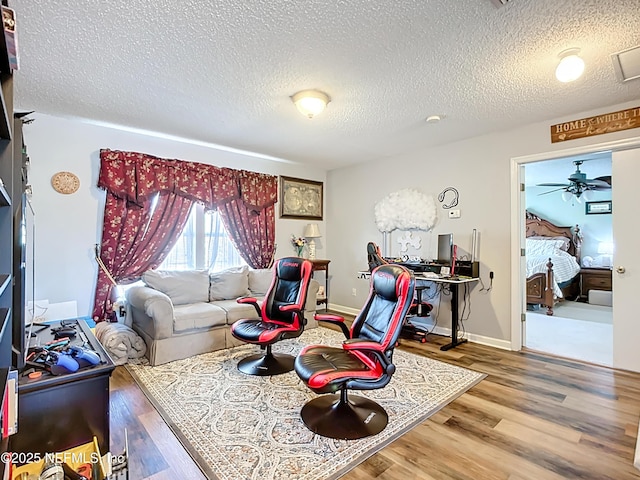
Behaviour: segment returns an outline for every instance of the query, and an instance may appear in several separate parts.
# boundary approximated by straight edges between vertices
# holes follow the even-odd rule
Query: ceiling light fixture
[[[301,113],[309,118],[316,116],[323,112],[327,105],[330,101],[330,97],[326,93],[315,90],[306,90],[295,93],[291,98],[299,111]]]
[[[443,118],[439,115],[432,115],[428,117],[427,117],[425,121],[428,123],[437,123]]]
[[[563,51],[558,55],[561,59],[556,69],[555,73],[556,77],[559,81],[564,83],[571,82],[578,79],[583,74],[585,66],[584,60],[579,56],[580,48],[571,48]]]

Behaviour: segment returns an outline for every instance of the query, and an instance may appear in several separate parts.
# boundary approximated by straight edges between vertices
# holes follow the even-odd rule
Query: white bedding
[[[554,280],[554,293],[557,298],[562,298],[563,296],[558,284],[572,279],[579,273],[580,267],[576,260],[573,256],[562,250],[557,249],[550,255],[527,255],[526,264],[526,274],[527,278],[536,273],[546,273],[547,269],[547,264],[550,258],[553,264]]]

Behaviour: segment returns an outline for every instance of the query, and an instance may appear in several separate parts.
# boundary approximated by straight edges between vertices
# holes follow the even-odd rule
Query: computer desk
[[[427,276],[421,273],[413,273],[416,280],[416,288],[418,300],[420,301],[423,287],[426,282],[431,282],[445,284],[449,284],[451,291],[451,335],[452,341],[449,343],[440,347],[440,350],[445,351],[449,350],[463,343],[467,343],[467,339],[458,339],[459,309],[459,286],[463,284],[469,284],[479,281],[479,278],[465,277]],[[370,278],[370,271],[359,271],[357,278],[366,279]]]
[[[445,284],[449,284],[450,286],[452,296],[451,299],[451,335],[452,341],[449,343],[440,347],[440,350],[445,351],[449,350],[463,343],[467,342],[466,338],[458,339],[459,309],[459,286],[463,284],[471,283],[479,281],[479,278],[463,277],[453,277],[427,276],[417,273],[415,275],[416,283],[431,282]]]

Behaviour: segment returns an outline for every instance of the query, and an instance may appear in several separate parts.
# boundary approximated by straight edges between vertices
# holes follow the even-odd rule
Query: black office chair
[[[369,271],[372,272],[375,267],[389,263],[382,256],[379,246],[373,242],[369,242],[367,245],[367,252]]]
[[[254,297],[246,297],[236,300],[240,303],[253,305],[260,317],[259,319],[244,319],[236,321],[230,328],[233,336],[245,342],[257,344],[266,350],[265,354],[258,354],[242,359],[238,364],[238,369],[246,374],[264,376],[281,374],[293,370],[294,357],[290,355],[272,353],[272,344],[284,339],[297,337],[302,334],[306,322],[303,312],[312,271],[312,264],[307,260],[297,257],[285,257],[276,261],[273,267],[274,278],[261,306]]]
[[[317,345],[304,347],[295,360],[295,371],[305,384],[316,393],[332,393],[312,399],[302,407],[301,416],[306,426],[312,431],[326,437],[340,439],[355,439],[377,434],[385,428],[389,418],[383,407],[371,400],[361,396],[346,396],[349,389],[366,390],[382,388],[389,383],[396,368],[392,361],[393,351],[406,315],[411,304],[414,292],[414,277],[412,272],[400,265],[381,265],[372,271],[370,292],[367,301],[349,330],[341,316],[329,314],[315,314],[315,320],[328,322],[340,326],[347,339],[340,348]]]

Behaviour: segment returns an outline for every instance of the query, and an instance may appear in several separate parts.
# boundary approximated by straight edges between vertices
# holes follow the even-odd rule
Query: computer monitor
[[[451,265],[452,258],[453,254],[453,234],[439,234],[438,237],[438,244],[437,263],[445,265]]]

